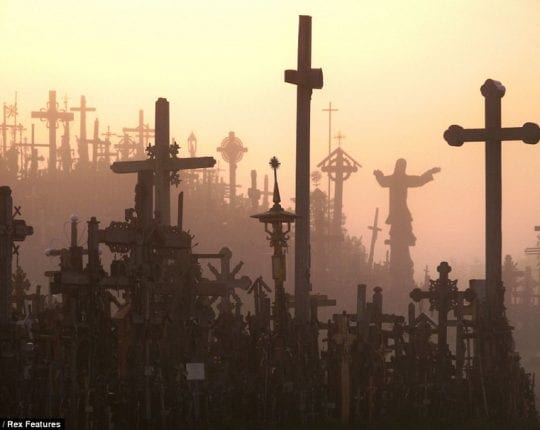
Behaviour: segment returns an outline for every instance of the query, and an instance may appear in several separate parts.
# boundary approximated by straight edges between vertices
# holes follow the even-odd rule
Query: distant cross
[[[264,183],[262,195],[263,199],[262,208],[265,209],[265,210],[269,208],[269,197],[273,195],[273,193],[269,191],[269,180],[268,175],[264,175]]]
[[[371,240],[368,261],[368,267],[371,271],[373,269],[374,251],[378,235],[378,232],[382,231],[382,229],[378,227],[378,222],[379,208],[376,208],[373,225],[372,226],[368,226],[368,229],[372,230]]]
[[[87,112],[94,112],[96,109],[92,107],[87,107],[85,95],[81,95],[79,107],[72,107],[70,110],[73,112],[80,112],[80,135],[78,141],[78,149],[79,159],[78,163],[79,167],[87,167],[89,162],[88,143],[87,139],[86,126],[86,116]],[[66,108],[67,110],[67,103]]]
[[[461,146],[465,142],[485,142],[485,171],[486,193],[485,214],[486,292],[488,303],[488,311],[491,316],[499,316],[503,313],[502,276],[502,231],[501,222],[502,202],[501,141],[520,140],[528,144],[536,144],[540,139],[540,127],[534,123],[526,123],[521,127],[501,128],[501,100],[505,93],[505,87],[497,81],[488,78],[481,88],[481,92],[485,99],[485,128],[479,129],[465,129],[457,125],[450,126],[443,136],[450,146]]]
[[[216,150],[221,153],[223,158],[229,165],[229,199],[231,207],[234,207],[236,196],[236,173],[237,163],[243,158],[243,154],[248,151],[243,145],[242,141],[237,137],[233,131],[231,131],[226,138],[222,140],[221,144]]]
[[[122,174],[127,173],[153,172],[155,192],[155,210],[158,214],[162,224],[166,225],[170,225],[170,196],[171,174],[175,174],[179,170],[213,167],[216,162],[213,157],[181,158],[177,157],[178,148],[177,144],[169,145],[169,102],[163,98],[159,98],[156,102],[155,129],[156,131],[156,142],[154,146],[148,148],[149,159],[138,161],[126,161],[116,162],[112,164],[111,168],[113,172]]]
[[[33,227],[27,226],[25,220],[15,219],[17,215],[20,215],[20,207],[14,206],[10,188],[3,185],[0,189],[0,326],[7,324],[11,316],[12,276],[12,256],[14,253],[18,255],[18,246],[15,246],[14,242],[24,241],[26,237],[33,234]]]
[[[336,136],[334,136],[338,143],[338,147],[340,147],[342,142],[342,140],[344,140],[346,136],[341,133],[341,131],[339,131]]]
[[[295,211],[298,218],[295,230],[295,319],[301,323],[309,322],[309,292],[311,287],[310,274],[310,117],[311,97],[313,89],[321,89],[323,85],[323,76],[322,69],[315,69],[311,67],[311,16],[299,16],[299,23],[297,63],[297,70],[285,70],[285,82],[297,85],[296,147],[296,166]]]
[[[352,173],[356,172],[361,165],[357,162],[340,147],[338,147],[327,157],[318,164],[318,166],[322,171],[327,173],[331,180],[335,182],[334,199],[334,208],[332,233],[337,237],[342,237],[343,183],[349,178]]]
[[[141,108],[139,111],[139,119],[138,126],[132,128],[126,127],[122,128],[124,133],[129,133],[133,132],[138,134],[138,139],[137,154],[139,157],[143,155],[145,148],[145,144],[155,131],[154,129],[150,129],[148,125],[144,123],[144,112]]]
[[[31,117],[40,119],[47,122],[47,126],[49,129],[49,156],[48,167],[50,175],[55,175],[56,169],[57,152],[56,141],[56,130],[58,126],[58,121],[69,121],[73,120],[73,113],[58,110],[58,104],[56,100],[56,91],[52,90],[49,93],[49,100],[47,104],[47,108],[39,111],[34,111],[31,113]]]
[[[322,109],[323,112],[328,112],[328,156],[330,156],[332,149],[332,113],[340,110],[338,109],[332,108],[332,104],[330,101],[327,109]],[[328,176],[327,193],[327,215],[329,222],[331,217],[330,213],[331,204],[330,206],[331,192],[331,180]]]
[[[124,131],[123,135],[114,135],[121,138],[115,146],[114,146],[118,154],[117,158],[121,160],[127,160],[136,150],[136,145],[127,132]]]

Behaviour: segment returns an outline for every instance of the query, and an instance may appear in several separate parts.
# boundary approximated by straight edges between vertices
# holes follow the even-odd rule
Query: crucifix
[[[139,111],[139,119],[138,126],[130,128],[125,126],[123,129],[123,133],[129,133],[133,132],[138,134],[138,144],[136,152],[138,156],[142,156],[144,152],[145,148],[145,142],[147,142],[149,137],[152,137],[152,133],[154,133],[156,129],[150,129],[148,125],[144,123],[144,112],[141,108]]]
[[[16,216],[21,214],[20,207],[14,206],[10,188],[6,186],[1,186],[0,189],[0,326],[6,325],[10,319],[10,314],[12,287],[12,257],[14,253],[18,256],[18,246],[15,246],[14,242],[24,241],[26,237],[33,234],[33,227],[26,225],[25,220],[15,219]]]
[[[87,107],[85,95],[81,95],[80,103],[80,107],[72,107],[70,110],[73,112],[80,112],[80,135],[78,141],[78,166],[84,168],[88,166],[89,161],[88,144],[86,130],[86,112],[94,112],[96,109],[93,107]]]
[[[296,145],[296,172],[295,211],[298,218],[295,230],[295,316],[298,322],[305,323],[309,321],[309,292],[311,288],[310,275],[310,127],[310,115],[311,97],[313,89],[321,89],[323,85],[323,76],[322,69],[312,69],[311,64],[311,17],[300,15],[299,20],[297,70],[285,70],[285,82],[297,85]]]
[[[329,102],[328,108],[321,110],[324,112],[328,112],[328,157],[331,153],[332,143],[332,113],[340,110],[338,109],[332,108],[332,102]],[[330,222],[330,208],[331,180],[328,176],[327,193],[327,212],[328,222]]]
[[[338,147],[327,157],[317,165],[322,171],[327,173],[330,179],[335,182],[334,197],[334,208],[332,228],[332,234],[337,238],[342,238],[342,217],[343,195],[343,183],[349,178],[352,173],[356,172],[361,165],[357,162],[340,147]]]
[[[49,151],[48,170],[50,175],[54,176],[56,172],[56,161],[57,157],[56,138],[56,130],[58,126],[58,121],[69,121],[73,120],[73,113],[58,110],[58,104],[56,98],[56,91],[50,89],[49,94],[49,100],[47,104],[47,108],[39,111],[31,111],[31,117],[40,119],[47,122],[47,126],[49,129]]]
[[[372,270],[373,268],[374,250],[378,235],[378,232],[382,231],[382,229],[378,227],[378,220],[379,208],[376,208],[373,225],[372,226],[368,226],[368,229],[372,230],[371,240],[368,261],[368,266],[369,270]]]
[[[163,225],[170,225],[170,196],[171,174],[180,170],[213,167],[217,161],[212,157],[184,158],[177,158],[178,145],[169,145],[169,102],[164,98],[159,98],[156,102],[155,127],[156,133],[156,140],[155,145],[148,148],[149,159],[137,161],[126,161],[114,162],[111,166],[112,171],[119,174],[149,172],[153,173],[155,193],[155,211]]]
[[[222,140],[220,147],[216,150],[221,153],[223,158],[229,165],[229,200],[231,207],[234,207],[236,198],[236,173],[237,163],[243,158],[243,154],[248,151],[243,145],[242,141],[237,137],[233,131],[231,131],[226,138]]]
[[[461,146],[466,142],[485,142],[485,184],[486,188],[485,217],[485,262],[486,290],[489,317],[501,316],[503,311],[502,278],[502,184],[501,161],[501,141],[520,140],[528,144],[536,144],[540,139],[540,128],[537,124],[528,122],[521,127],[501,128],[501,100],[505,93],[505,87],[498,81],[487,79],[481,88],[481,93],[485,99],[485,128],[475,129],[465,129],[458,125],[452,125],[444,132],[444,138],[450,146]]]

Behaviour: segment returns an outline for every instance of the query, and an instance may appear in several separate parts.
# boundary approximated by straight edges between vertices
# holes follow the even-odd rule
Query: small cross
[[[338,143],[338,147],[340,147],[343,139],[345,139],[346,136],[341,133],[341,131],[339,131],[336,136],[334,136]]]

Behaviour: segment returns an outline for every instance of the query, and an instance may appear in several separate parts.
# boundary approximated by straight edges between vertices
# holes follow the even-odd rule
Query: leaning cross
[[[149,147],[149,152],[150,158],[146,160],[114,162],[111,167],[113,172],[122,174],[131,173],[153,172],[154,177],[155,199],[155,210],[159,215],[162,225],[170,225],[170,196],[171,172],[176,172],[182,170],[213,167],[217,161],[212,157],[182,158],[177,158],[178,147],[174,145],[169,146],[169,102],[164,98],[159,98],[156,102],[155,127],[156,131],[156,142],[153,147]]]
[[[488,314],[493,316],[492,311],[500,314],[503,299],[502,294],[497,298],[501,288],[502,278],[502,239],[501,216],[502,209],[501,184],[501,141],[520,140],[529,144],[536,144],[540,139],[540,128],[537,124],[528,122],[521,127],[501,128],[501,100],[505,93],[505,87],[497,81],[488,78],[481,88],[481,92],[485,99],[485,128],[475,129],[465,129],[457,125],[450,126],[443,136],[450,146],[461,146],[465,142],[485,142],[486,207],[485,239],[486,267],[486,292],[488,303]]]
[[[73,120],[73,113],[58,110],[58,104],[56,100],[56,91],[52,90],[49,93],[49,100],[47,104],[47,109],[42,109],[39,111],[35,111],[31,112],[31,118],[38,118],[47,122],[47,126],[49,129],[49,157],[48,164],[49,174],[54,175],[56,171],[56,160],[57,156],[56,145],[56,129],[58,126],[58,121],[69,121]]]
[[[297,85],[296,149],[296,170],[295,211],[298,218],[295,233],[295,317],[300,324],[309,321],[310,262],[309,250],[310,246],[310,111],[312,90],[323,88],[323,78],[322,69],[312,69],[311,64],[311,16],[299,16],[298,49],[297,70],[285,70],[285,82]]]
[[[373,268],[374,250],[378,235],[378,232],[382,231],[382,229],[378,227],[378,220],[379,208],[376,208],[375,214],[374,221],[372,226],[368,226],[368,229],[372,230],[370,249],[368,260],[368,266],[369,270],[372,270]]]
[[[81,95],[80,103],[80,107],[72,107],[70,110],[73,112],[80,112],[80,134],[78,142],[78,150],[79,158],[78,163],[80,167],[87,167],[89,161],[88,144],[87,136],[86,131],[86,112],[94,112],[96,109],[92,107],[87,107],[86,103],[86,99],[84,95]]]

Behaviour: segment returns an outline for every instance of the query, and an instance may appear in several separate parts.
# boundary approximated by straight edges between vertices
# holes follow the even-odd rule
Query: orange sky
[[[487,77],[501,80],[508,90],[503,102],[503,125],[518,126],[527,121],[540,122],[540,85],[536,85],[540,71],[540,5],[536,0],[384,1],[277,1],[243,0],[182,2],[171,0],[95,0],[87,3],[69,0],[1,0],[0,5],[0,34],[3,62],[0,72],[0,101],[11,102],[15,91],[19,93],[19,109],[24,123],[30,125],[29,112],[44,107],[49,89],[56,89],[60,97],[67,94],[73,106],[84,93],[90,105],[95,106],[103,128],[109,123],[115,132],[136,124],[139,107],[150,114],[156,97],[167,97],[171,103],[172,134],[182,146],[191,130],[199,137],[199,155],[219,155],[214,150],[231,129],[235,131],[249,149],[239,168],[241,192],[247,192],[250,168],[268,172],[266,160],[275,154],[281,159],[282,195],[292,197],[294,166],[295,122],[295,88],[283,82],[283,69],[296,67],[297,14],[313,15],[313,66],[324,68],[324,89],[314,92],[312,100],[312,167],[326,155],[328,130],[327,115],[320,111],[331,101],[340,110],[334,116],[334,134],[340,130],[346,137],[343,146],[364,167],[345,185],[345,210],[348,230],[369,240],[368,226],[378,205],[384,220],[387,213],[387,193],[376,185],[372,172],[376,168],[390,174],[397,157],[407,158],[410,173],[420,173],[436,165],[443,169],[434,182],[410,192],[409,203],[418,240],[414,253],[418,278],[424,265],[434,266],[443,259],[461,262],[483,260],[484,199],[483,144],[469,143],[460,148],[450,148],[441,135],[452,122],[471,128],[483,126],[483,100],[478,89]],[[540,184],[540,147],[513,142],[503,144],[503,208],[504,252],[521,257],[524,248],[535,244],[533,226],[540,223],[540,205],[536,184]],[[38,137],[44,141],[47,129],[38,123]],[[382,239],[377,247],[378,258],[384,258]]]

